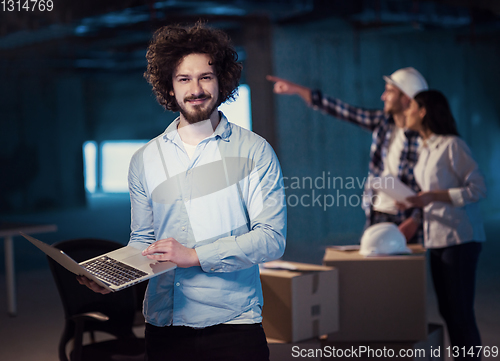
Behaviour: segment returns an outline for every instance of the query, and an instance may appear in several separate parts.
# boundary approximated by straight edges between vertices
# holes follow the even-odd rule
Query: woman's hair
[[[219,87],[219,94],[217,106],[229,99],[234,101],[243,65],[237,62],[238,58],[237,52],[233,48],[227,35],[223,31],[204,27],[203,23],[199,22],[191,28],[186,28],[178,26],[166,26],[157,30],[154,34],[146,55],[148,65],[144,76],[151,85],[159,103],[167,109],[175,112],[180,110],[174,95],[170,95],[173,91],[172,77],[175,70],[185,56],[192,54],[207,54],[211,60],[210,64],[214,65]]]
[[[440,92],[436,90],[428,90],[417,93],[414,98],[420,108],[423,107],[426,109],[426,113],[422,121],[422,127],[429,130],[438,135],[454,135],[459,136],[457,129],[455,120],[452,114],[446,97]]]

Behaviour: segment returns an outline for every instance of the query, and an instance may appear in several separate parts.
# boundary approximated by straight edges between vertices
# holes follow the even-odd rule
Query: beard
[[[184,98],[182,106],[177,102],[180,112],[189,124],[194,124],[210,118],[212,114],[217,107],[217,102],[210,103],[200,105],[196,105],[192,106],[193,110],[188,110],[185,105],[188,101],[192,100],[201,99],[212,99],[211,94],[202,94],[195,97],[193,96]]]
[[[384,110],[387,114],[392,115],[397,114],[401,112],[402,111],[401,107],[396,106],[398,105],[392,104],[387,107],[386,106]]]
[[[389,103],[386,106],[384,103],[384,111],[388,114],[393,116],[396,114],[402,113],[405,110],[401,99],[403,95],[400,94],[398,98],[393,100]]]

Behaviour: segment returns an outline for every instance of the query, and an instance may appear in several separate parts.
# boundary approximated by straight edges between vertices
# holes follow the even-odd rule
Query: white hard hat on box
[[[429,89],[426,81],[424,77],[415,69],[411,67],[407,67],[398,70],[393,73],[389,76],[383,76],[383,78],[386,82],[395,86],[412,99],[417,93]]]
[[[406,245],[406,239],[405,237],[394,223],[387,222],[383,222],[372,225],[365,230],[362,236],[359,254],[366,256],[401,254],[407,254],[412,252]]]

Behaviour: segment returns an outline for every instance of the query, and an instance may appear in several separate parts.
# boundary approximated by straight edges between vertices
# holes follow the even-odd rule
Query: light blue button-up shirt
[[[194,327],[205,327],[230,321],[245,313],[263,305],[263,299],[258,264],[282,257],[285,248],[286,226],[286,206],[282,175],[278,160],[272,148],[262,137],[231,123],[221,114],[221,119],[214,133],[199,143],[192,158],[187,155],[177,130],[178,119],[171,123],[164,133],[152,140],[133,155],[129,170],[129,184],[132,216],[130,245],[143,250],[155,241],[172,237],[185,246],[196,250],[201,266],[186,268],[179,268],[149,280],[144,303],[144,314],[147,322],[156,326],[179,325]]]

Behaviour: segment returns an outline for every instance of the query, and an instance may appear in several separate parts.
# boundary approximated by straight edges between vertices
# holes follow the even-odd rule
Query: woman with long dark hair
[[[475,277],[478,259],[485,234],[478,203],[486,194],[484,179],[480,172],[468,146],[460,137],[446,97],[436,89],[417,93],[406,112],[406,127],[419,132],[423,141],[423,147],[417,164],[414,169],[415,178],[422,191],[417,195],[407,199],[415,206],[424,208],[424,233],[425,247],[429,249],[432,278],[438,301],[439,310],[446,323],[452,346],[452,354],[457,360],[479,358],[480,349],[475,347],[481,345],[480,334],[476,323],[474,311]]]

